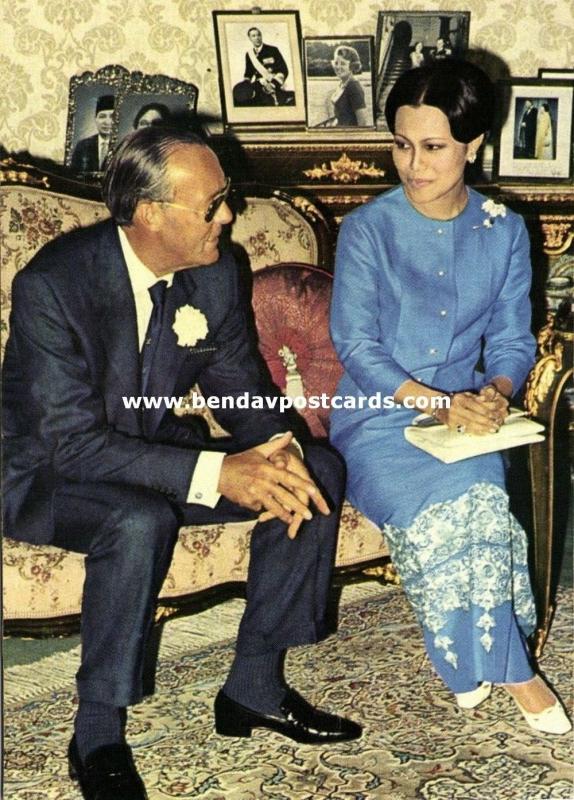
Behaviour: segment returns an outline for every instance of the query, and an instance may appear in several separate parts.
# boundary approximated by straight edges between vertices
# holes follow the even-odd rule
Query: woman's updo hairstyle
[[[359,54],[356,49],[350,46],[342,45],[338,45],[334,52],[333,59],[334,61],[338,56],[349,62],[349,67],[352,74],[360,74],[362,71],[362,66]]]
[[[492,82],[482,69],[468,62],[450,59],[407,70],[395,83],[388,97],[385,107],[385,115],[390,131],[394,134],[397,109],[404,105],[412,106],[427,105],[440,109],[448,118],[452,135],[455,140],[462,143],[468,143],[491,128],[495,110],[495,90]]]

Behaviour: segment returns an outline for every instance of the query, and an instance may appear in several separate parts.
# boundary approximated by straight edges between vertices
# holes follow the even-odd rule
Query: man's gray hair
[[[154,126],[150,126],[129,134],[123,138],[108,165],[103,178],[102,192],[104,201],[113,219],[120,225],[130,225],[138,202],[142,200],[168,202],[172,200],[172,189],[167,178],[167,159],[171,152],[183,145],[193,145],[208,146],[198,134],[187,131]]]

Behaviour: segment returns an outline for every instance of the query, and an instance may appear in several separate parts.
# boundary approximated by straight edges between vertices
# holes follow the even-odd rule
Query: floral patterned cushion
[[[233,225],[232,240],[244,247],[252,270],[256,271],[269,265],[292,261],[298,261],[310,264],[317,264],[319,255],[316,236],[309,222],[290,205],[278,197],[272,196],[268,198],[249,197],[245,209],[237,216]]]
[[[57,236],[74,228],[91,224],[109,216],[103,203],[60,195],[31,187],[15,187],[5,186],[0,188],[0,267],[2,274],[2,287],[0,293],[0,309],[2,332],[1,341],[3,354],[8,327],[8,319],[11,302],[10,287],[16,272],[23,268],[37,251],[46,243]]]
[[[4,600],[3,611],[5,620],[53,620],[80,613],[84,573],[84,556],[47,545],[37,546],[5,539],[3,546],[3,584]],[[245,580],[247,575],[249,544],[253,521],[206,526],[190,526],[181,529],[171,566],[160,593],[161,600],[169,604],[169,600],[183,597],[218,585]],[[346,502],[342,513],[336,561],[338,567],[368,562],[389,554],[380,530]]]

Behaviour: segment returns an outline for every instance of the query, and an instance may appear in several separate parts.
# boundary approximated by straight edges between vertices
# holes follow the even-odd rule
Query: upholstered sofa
[[[324,268],[331,262],[330,230],[318,210],[307,200],[268,190],[243,197],[230,236],[253,271],[253,303],[260,348],[275,382],[288,394],[332,392],[341,371],[328,337],[327,318],[332,276]],[[11,280],[45,242],[71,229],[108,216],[94,189],[6,161],[1,172],[0,211],[2,349],[8,332]],[[3,558],[4,619],[7,632],[56,632],[78,622],[84,575],[83,556],[50,546],[33,546],[10,539],[10,531],[4,531]],[[250,534],[254,523],[238,523],[182,528],[172,564],[160,594],[160,604],[169,609],[214,588],[246,580]],[[336,564],[340,568],[386,562],[381,571],[389,569],[386,546],[377,528],[347,503],[342,514]],[[306,412],[308,425],[315,436],[327,435],[326,411],[316,413]],[[209,418],[214,433],[218,426]]]

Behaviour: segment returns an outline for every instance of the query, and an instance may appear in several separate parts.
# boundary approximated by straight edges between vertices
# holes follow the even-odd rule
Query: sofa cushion
[[[308,404],[309,398],[324,395],[330,398],[335,392],[342,370],[332,344],[329,332],[329,311],[332,287],[332,274],[308,264],[288,263],[265,268],[254,275],[252,301],[259,338],[259,348],[269,368],[274,382],[282,392],[291,397],[304,396]],[[325,437],[328,432],[329,407],[312,408],[307,405],[299,409],[314,436]]]
[[[77,227],[89,225],[108,217],[108,212],[103,203],[59,194],[32,187],[5,186],[0,188],[0,268],[2,272],[2,288],[0,294],[0,312],[2,319],[2,355],[7,337],[9,312],[11,305],[11,283],[17,272],[24,267],[44,244],[65,232]]]
[[[55,621],[79,615],[84,577],[84,555],[47,545],[37,546],[5,538],[3,545],[3,612],[6,623],[20,621],[20,629],[26,628],[24,621]],[[164,604],[226,583],[246,580],[249,557],[249,543],[254,521],[206,526],[190,526],[181,528],[170,568],[159,595]],[[346,502],[342,511],[336,559],[336,565],[344,567],[369,562],[388,555],[388,549],[378,528]]]
[[[252,271],[257,271],[269,265],[290,261],[299,261],[314,264],[321,264],[321,254],[318,240],[311,221],[295,207],[294,200],[281,193],[273,193],[266,197],[253,196],[246,198],[247,202],[235,218],[232,230],[232,240],[240,244],[246,251]]]

